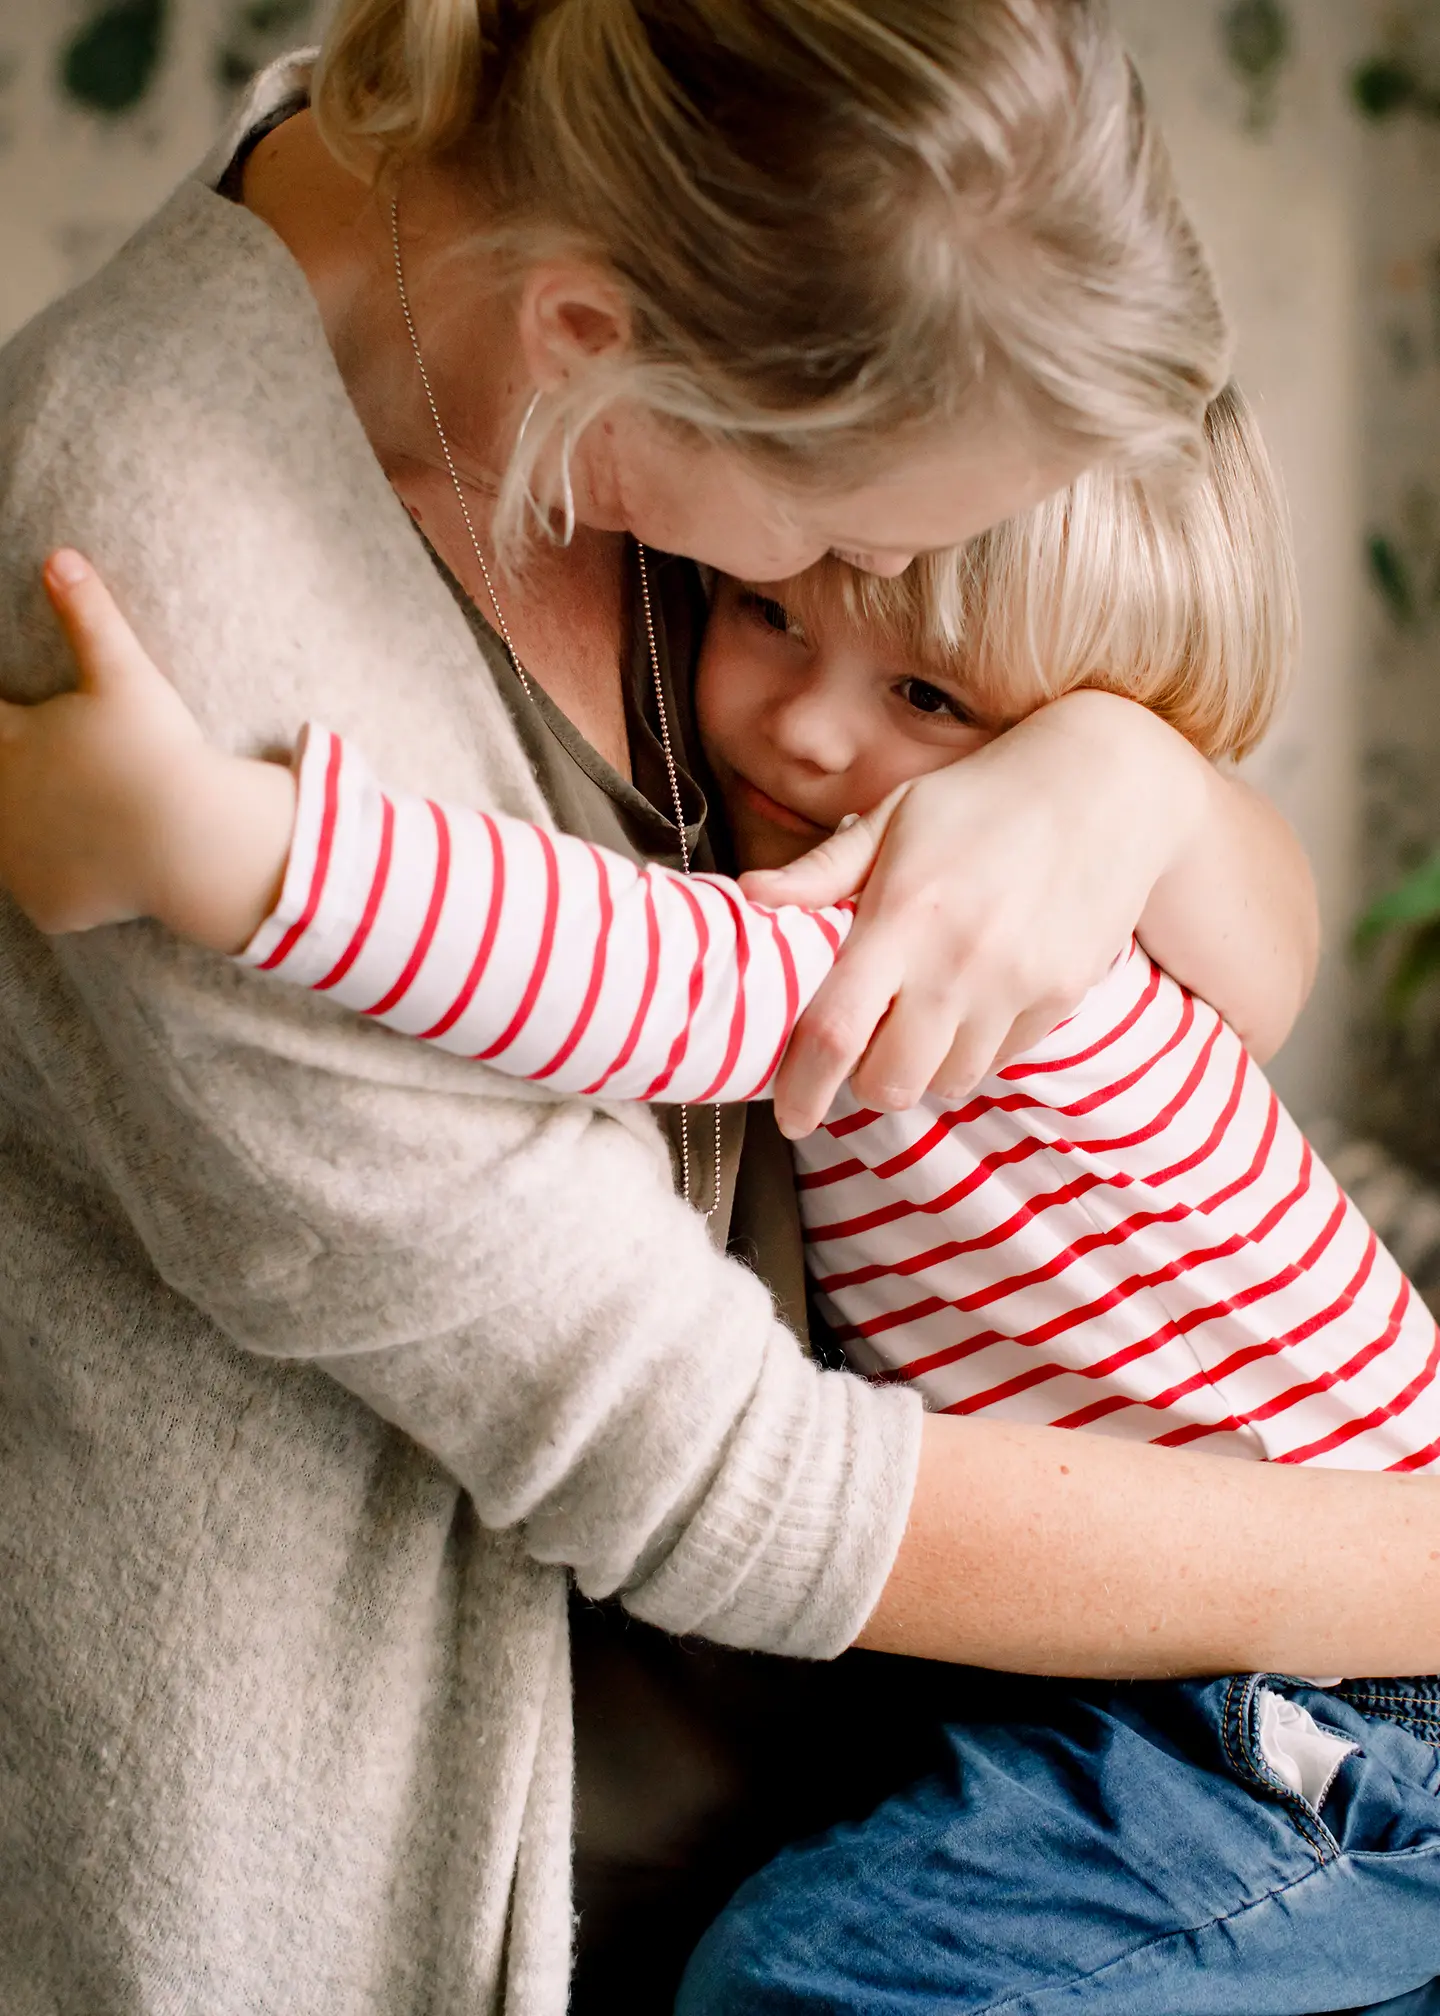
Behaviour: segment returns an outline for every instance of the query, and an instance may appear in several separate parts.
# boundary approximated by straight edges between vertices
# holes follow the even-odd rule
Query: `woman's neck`
[[[387,477],[433,545],[487,619],[495,614],[430,412],[398,294],[388,205],[328,154],[308,113],[300,113],[265,138],[245,165],[244,204],[274,231],[305,273],[346,389]],[[418,170],[406,176],[400,218],[407,293],[432,390],[476,532],[486,542],[494,494],[530,392],[508,297],[479,254],[457,256],[452,248],[476,227],[473,207],[465,211],[452,184]],[[502,575],[488,546],[484,551],[520,661],[590,742],[624,775],[630,774],[620,671],[626,643],[626,558],[622,539],[580,527],[571,546],[561,551],[539,541],[518,578]]]

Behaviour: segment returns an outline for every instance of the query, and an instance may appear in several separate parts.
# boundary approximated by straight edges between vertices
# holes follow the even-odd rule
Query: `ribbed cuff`
[[[873,1387],[852,1373],[818,1371],[787,1339],[771,1347],[755,1395],[712,1488],[680,1541],[657,1570],[624,1598],[633,1615],[672,1633],[796,1657],[833,1658],[853,1642],[877,1603],[903,1537],[916,1482],[922,1419],[919,1396],[901,1389]]]

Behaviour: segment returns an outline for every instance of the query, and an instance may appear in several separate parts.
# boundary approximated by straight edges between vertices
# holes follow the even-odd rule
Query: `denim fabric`
[[[1048,2016],[1094,2006],[1110,2016],[1315,2016],[1315,2012],[1387,2009],[1387,2016],[1432,2016],[1440,2004],[1440,1808],[1440,1682],[1372,1680],[1325,1691],[1283,1676],[1240,1676],[1211,1682],[1078,1690],[1058,1683],[995,1682],[982,1714],[941,1728],[932,1773],[890,1797],[868,1817],[788,1849],[746,1884],[700,1943],[681,1988],[677,2016],[913,2016]],[[1261,1688],[1278,1691],[1358,1749],[1344,1759],[1317,1807],[1285,1786],[1259,1748]]]

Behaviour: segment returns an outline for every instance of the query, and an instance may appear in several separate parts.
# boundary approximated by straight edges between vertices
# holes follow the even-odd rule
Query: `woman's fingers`
[[[1010,1021],[1005,1009],[979,992],[963,1006],[947,995],[917,1000],[909,989],[902,993],[851,1080],[856,1097],[879,1110],[904,1110],[928,1094],[950,1106],[961,1105],[994,1067]]]
[[[844,900],[864,883],[877,850],[878,839],[864,819],[852,819],[819,845],[784,868],[749,871],[740,878],[745,894],[753,901],[774,909],[791,904],[817,908]]]
[[[851,1076],[851,1091],[861,1104],[879,1111],[905,1111],[922,1100],[955,1038],[958,1011],[953,1001],[918,989],[905,988],[896,997]]]
[[[125,690],[140,682],[149,688],[162,678],[92,565],[76,550],[65,548],[49,555],[43,577],[47,593],[77,663],[79,690],[99,696]]]
[[[796,1027],[776,1079],[774,1102],[778,1126],[788,1138],[799,1138],[817,1127],[868,1047],[896,995],[899,969],[893,946],[886,946],[886,932],[873,926],[867,935],[858,924],[839,962],[821,985]]]
[[[740,878],[745,894],[753,901],[775,908],[791,904],[815,908],[842,901],[856,893],[866,882],[893,815],[909,788],[909,784],[899,787],[863,816],[849,815],[831,836],[784,868],[751,871]]]

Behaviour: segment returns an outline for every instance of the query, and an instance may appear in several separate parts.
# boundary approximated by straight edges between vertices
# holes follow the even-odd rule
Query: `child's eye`
[[[965,725],[976,725],[975,718],[959,699],[923,679],[911,678],[903,681],[897,689],[908,705],[917,711],[931,716],[944,715]]]
[[[742,608],[768,629],[779,635],[790,636],[803,641],[805,634],[803,626],[780,601],[753,591],[745,591],[740,598]]]

